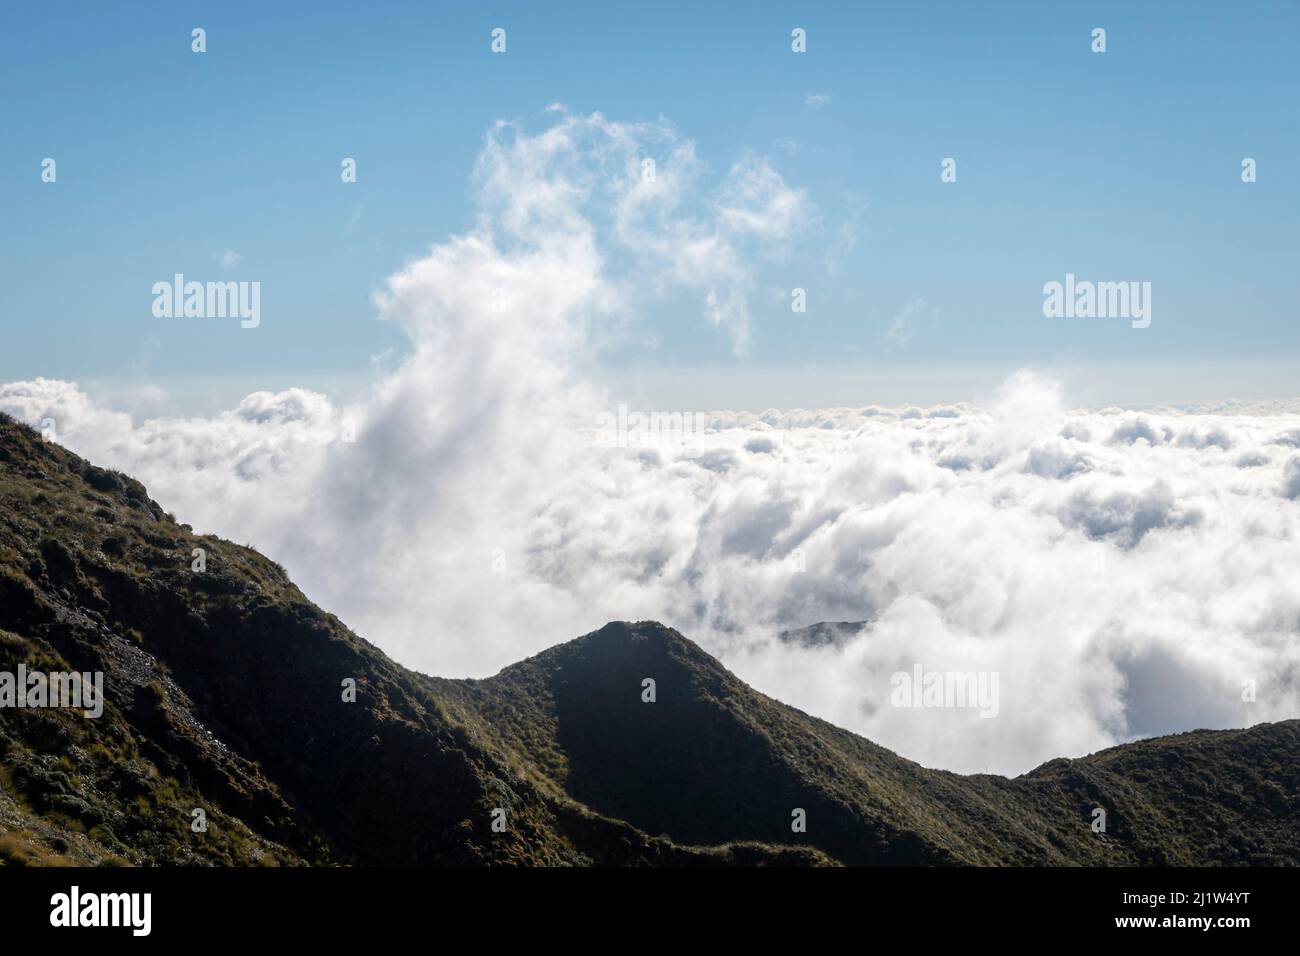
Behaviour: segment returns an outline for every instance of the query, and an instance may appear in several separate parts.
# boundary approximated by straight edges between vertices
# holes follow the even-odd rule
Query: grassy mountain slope
[[[486,681],[440,683],[440,693],[483,717],[482,732],[529,771],[539,788],[573,798],[645,830],[687,841],[751,838],[774,842],[790,841],[791,808],[805,809],[810,826],[800,840],[850,864],[1024,863],[1099,864],[1294,862],[1300,858],[1300,722],[1264,725],[1246,731],[1200,732],[1131,744],[1077,760],[1057,760],[1015,780],[989,775],[963,776],[924,768],[870,742],[753,691],[684,637],[658,624],[615,624],[510,667]],[[1107,809],[1107,834],[1094,834],[1090,828],[1094,806]],[[641,702],[641,681],[655,679],[656,702]]]
[[[1300,863],[1300,721],[1227,732],[1196,732],[1118,747],[1078,760],[1057,760],[1015,780],[929,771],[866,740],[756,693],[683,636],[656,623],[614,624],[507,668],[489,680],[445,680],[408,672],[306,599],[279,567],[251,549],[195,534],[163,512],[137,481],[89,464],[0,415],[0,669],[104,671],[108,703],[99,720],[68,711],[0,709],[0,863],[176,863],[221,865],[362,863],[710,864]],[[1108,833],[1090,831],[1092,807],[1108,809]],[[807,812],[807,833],[790,831],[795,807]],[[207,814],[206,833],[190,828],[195,808]],[[656,701],[642,702],[643,679],[655,680]],[[196,547],[206,552],[206,570],[190,569]],[[505,810],[505,832],[492,831],[494,810]],[[356,702],[343,700],[346,679],[356,681]]]

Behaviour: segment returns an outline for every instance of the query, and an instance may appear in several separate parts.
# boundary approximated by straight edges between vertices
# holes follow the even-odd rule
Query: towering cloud
[[[376,310],[410,337],[403,364],[351,407],[302,389],[249,395],[237,408],[212,417],[139,420],[93,403],[76,384],[42,379],[0,386],[0,407],[34,424],[52,421],[57,439],[95,462],[134,473],[183,522],[255,545],[282,562],[310,596],[405,664],[440,674],[478,676],[612,619],[657,618],[698,640],[756,687],[931,765],[1018,773],[1053,755],[1083,753],[1135,736],[1292,717],[1300,706],[1300,507],[1295,449],[1300,407],[1070,411],[1053,382],[1018,372],[990,405],[708,413],[704,432],[657,431],[623,442],[602,441],[596,424],[617,406],[582,374],[594,354],[635,320],[641,302],[686,291],[740,353],[750,338],[748,305],[759,268],[814,218],[808,200],[759,157],[743,156],[711,186],[691,144],[665,123],[633,125],[564,114],[538,135],[504,123],[491,129],[475,173],[481,212],[475,227],[403,266],[375,297]],[[997,717],[970,710],[891,707],[891,675],[922,671],[997,673]],[[870,622],[833,643],[780,641],[777,632],[823,620]]]

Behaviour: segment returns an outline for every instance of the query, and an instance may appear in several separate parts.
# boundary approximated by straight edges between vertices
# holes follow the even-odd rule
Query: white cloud
[[[805,105],[811,109],[820,109],[830,105],[832,97],[828,94],[807,94],[805,98]]]
[[[1282,493],[1287,499],[1294,500],[1300,498],[1300,456],[1292,456],[1286,463],[1284,471],[1284,482]]]
[[[721,222],[728,231],[737,234],[750,234],[768,240],[784,240],[796,234],[808,225],[811,213],[806,191],[790,189],[775,170],[764,160],[751,155],[733,165],[721,188],[717,209]]]
[[[507,123],[491,130],[476,175],[482,212],[474,230],[436,245],[393,275],[374,300],[380,316],[405,330],[410,350],[365,398],[346,406],[304,389],[257,393],[215,417],[138,419],[94,404],[75,384],[41,379],[0,386],[0,407],[32,423],[53,417],[62,442],[96,462],[134,473],[179,520],[257,546],[284,564],[306,593],[406,665],[437,674],[479,676],[614,619],[660,619],[696,639],[759,689],[933,766],[1018,773],[1051,756],[1083,754],[1134,736],[1293,717],[1300,708],[1300,457],[1287,453],[1300,429],[1300,407],[1070,411],[1055,384],[1021,372],[987,405],[707,413],[705,432],[629,448],[591,440],[599,415],[614,405],[580,373],[603,338],[633,322],[643,298],[682,288],[698,293],[709,317],[742,342],[754,262],[798,231],[808,203],[761,160],[746,156],[710,191],[692,146],[666,124],[630,125],[564,115],[536,136]],[[919,663],[927,670],[988,670],[1000,673],[1000,714],[891,708],[889,676]],[[778,642],[776,632],[824,620],[872,622],[840,645],[807,649]],[[1258,681],[1257,702],[1240,700],[1245,679]],[[641,175],[645,155],[658,158],[654,182]]]
[[[231,249],[227,249],[219,253],[214,253],[213,256],[218,261],[220,268],[224,271],[228,271],[236,267],[242,258],[241,254]]]
[[[883,337],[886,344],[892,348],[900,349],[906,346],[910,340],[913,333],[918,316],[928,309],[928,303],[923,299],[910,300],[903,308],[891,321]]]
[[[851,191],[846,191],[841,194],[837,201],[831,241],[827,245],[824,260],[827,272],[833,276],[841,271],[858,244],[859,225],[866,212],[867,204],[865,198]]]
[[[1299,507],[1294,497],[1300,460],[1248,466],[1218,445],[1110,441],[1130,413],[1067,411],[1031,378],[1015,381],[994,407],[849,409],[764,414],[709,413],[710,430],[685,444],[643,449],[594,446],[561,421],[600,397],[562,389],[562,367],[534,351],[525,363],[485,332],[454,359],[425,344],[362,408],[340,409],[312,392],[258,393],[216,419],[143,421],[96,408],[72,385],[41,380],[0,389],[0,406],[30,421],[53,416],[69,446],[143,478],[160,501],[202,529],[253,542],[287,565],[309,594],[408,665],[439,673],[479,675],[612,619],[658,618],[693,636],[760,689],[935,766],[1020,772],[1050,756],[1083,754],[1129,737],[1290,717],[1300,705]],[[928,670],[992,670],[1002,675],[1000,716],[889,708],[889,676],[918,662]],[[1145,413],[1140,416],[1158,434],[1221,430],[1240,448],[1263,448],[1300,415]],[[871,620],[873,624],[838,650],[784,647],[772,635],[820,620]],[[340,442],[341,423],[351,415],[363,422],[356,445]],[[1259,682],[1257,703],[1239,699],[1246,678]],[[490,570],[498,548],[507,570]]]

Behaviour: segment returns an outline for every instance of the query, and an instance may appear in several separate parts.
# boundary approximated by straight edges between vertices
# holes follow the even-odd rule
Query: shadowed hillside
[[[1055,760],[1017,779],[935,772],[751,690],[685,637],[662,625],[614,623],[480,680],[433,679],[404,669],[306,599],[275,564],[253,550],[192,532],[163,512],[137,481],[89,464],[0,415],[0,670],[103,671],[108,704],[97,720],[69,710],[0,709],[0,863],[256,864],[493,863],[568,864],[1296,864],[1300,854],[1300,720],[1225,732],[1201,731],[1122,746],[1077,760]],[[1095,806],[1108,811],[1107,834],[1089,829]],[[790,830],[795,807],[806,811],[807,833]],[[190,829],[196,808],[206,815],[206,833]],[[654,680],[655,702],[641,699],[646,678]],[[192,570],[195,548],[204,551],[205,569]],[[494,811],[504,811],[504,832],[493,831]],[[355,702],[343,699],[348,679],[356,681]]]

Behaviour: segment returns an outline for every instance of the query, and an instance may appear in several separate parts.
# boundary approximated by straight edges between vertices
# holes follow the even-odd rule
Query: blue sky
[[[474,223],[470,173],[490,123],[504,117],[541,130],[551,102],[625,121],[666,118],[691,140],[717,179],[748,149],[767,159],[791,187],[806,189],[819,218],[782,261],[762,267],[763,290],[808,289],[809,313],[795,316],[777,293],[753,301],[753,349],[743,358],[685,302],[659,303],[635,319],[653,341],[605,353],[601,372],[636,395],[718,406],[816,405],[969,399],[1024,364],[1062,372],[1081,398],[1099,402],[1294,396],[1298,350],[1296,238],[1300,206],[1296,3],[882,4],[328,3],[24,5],[7,12],[0,41],[2,261],[0,381],[46,376],[106,383],[162,383],[189,402],[231,403],[247,390],[305,384],[341,392],[370,376],[370,357],[404,345],[399,330],[376,319],[369,297],[403,262]],[[264,322],[255,332],[217,323],[168,323],[151,315],[151,285],[180,271],[190,278],[260,280]],[[1070,272],[1084,278],[1152,282],[1152,324],[1043,318],[1041,286]],[[359,182],[339,182],[341,157],[358,159]],[[509,52],[491,55],[489,32],[505,27]],[[1258,183],[1240,182],[1242,157],[1258,160]],[[808,53],[790,52],[791,28],[807,29]],[[207,29],[208,53],[190,52],[192,27]],[[942,158],[958,160],[958,182],[939,182]],[[42,158],[58,160],[58,183],[40,182]],[[1090,52],[1092,28],[1107,29],[1107,53]],[[234,249],[240,261],[224,272],[216,257]]]

